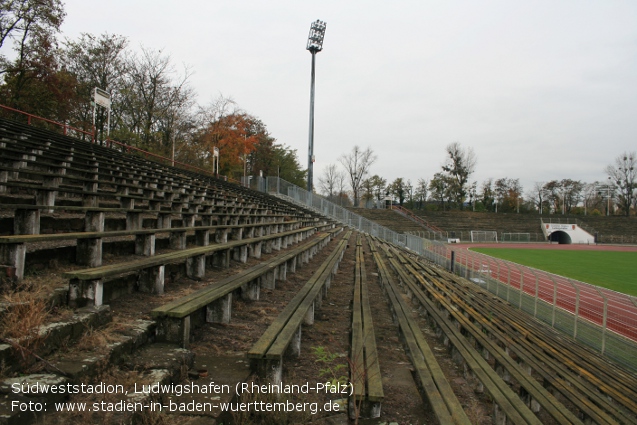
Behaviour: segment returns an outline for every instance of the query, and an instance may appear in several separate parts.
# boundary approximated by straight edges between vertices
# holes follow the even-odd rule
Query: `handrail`
[[[434,225],[429,224],[428,222],[421,217],[418,216],[409,210],[401,206],[393,204],[391,208],[406,216],[408,218],[420,224],[433,231],[438,232],[443,232],[443,230]]]
[[[46,122],[63,128],[63,133],[66,137],[68,130],[74,131],[90,136],[92,141],[94,141],[94,132],[90,132],[62,123],[52,120],[37,116],[23,111],[0,104],[0,108],[8,111],[13,112],[27,116],[27,124],[32,125],[30,120],[34,119]]]

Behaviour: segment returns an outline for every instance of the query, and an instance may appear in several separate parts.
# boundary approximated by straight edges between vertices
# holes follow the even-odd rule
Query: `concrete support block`
[[[98,201],[98,197],[99,196],[86,193],[82,195],[82,205],[86,207],[98,207],[99,202]]]
[[[381,402],[369,402],[368,414],[370,418],[379,418],[381,415]]]
[[[57,193],[57,191],[53,190],[41,189],[36,191],[36,204],[44,206],[54,206]],[[52,213],[54,209],[46,210],[45,208],[44,212]]]
[[[230,251],[229,249],[227,250],[223,250],[219,251],[214,254],[213,255],[213,266],[223,268],[228,268],[230,264]]]
[[[173,200],[172,207],[171,205],[171,210],[176,214],[181,214],[185,206],[185,203],[180,200]]]
[[[158,214],[157,223],[157,228],[160,229],[167,229],[171,228],[171,225],[172,217],[170,213],[160,213]]]
[[[185,231],[174,231],[176,232],[171,232],[170,237],[170,245],[171,249],[180,250],[186,249],[187,236]]]
[[[188,214],[184,213],[183,215],[182,213],[183,226],[186,227],[194,227],[195,223],[195,214]]]
[[[277,359],[251,359],[251,367],[252,369],[258,377],[264,380],[264,382],[268,382],[274,385],[279,385],[282,381],[282,359],[281,358]]]
[[[496,404],[494,404],[494,408],[493,423],[495,425],[507,425],[507,416],[505,412]]]
[[[217,229],[215,233],[215,239],[217,243],[227,243],[228,239],[228,235],[229,229],[225,228],[223,229]]]
[[[24,272],[26,253],[26,245],[23,243],[18,243],[14,244],[8,244],[0,246],[0,253],[2,253],[0,260],[2,264],[15,268],[14,275],[16,280],[21,280],[24,276]]]
[[[225,296],[218,299],[212,303],[209,304],[206,309],[206,321],[212,323],[229,323],[231,319],[232,293],[230,293]]]
[[[153,232],[153,234],[146,234],[136,235],[135,244],[135,254],[145,256],[153,256],[155,253],[155,246],[156,236]]]
[[[276,287],[275,271],[274,270],[270,270],[261,276],[260,280],[261,284],[264,289],[274,290]]]
[[[135,199],[129,196],[121,196],[120,199],[120,204],[121,208],[125,209],[132,210],[135,208]]]
[[[190,320],[190,315],[183,318],[177,318],[165,317],[158,321],[156,329],[156,340],[159,342],[167,342],[180,344],[182,348],[188,348],[190,339],[190,329],[191,325]]]
[[[4,170],[0,170],[0,193],[3,193],[7,191],[7,187],[2,183],[6,183],[8,180],[8,171]]]
[[[123,196],[128,196],[129,194],[129,188],[130,187],[126,186],[127,182],[126,179],[116,179],[116,183],[118,184],[116,191],[117,194]]]
[[[139,276],[138,287],[140,292],[146,292],[161,295],[164,293],[165,272],[165,266],[161,265],[144,269],[140,272]]]
[[[203,226],[209,226],[213,225],[212,215],[209,215],[209,211],[205,211],[204,214],[201,215],[201,221]]]
[[[237,228],[233,228],[231,231],[230,239],[233,240],[242,240],[243,238],[243,228],[239,227]]]
[[[247,245],[241,245],[243,246],[235,247],[233,250],[233,260],[238,261],[242,263],[246,263],[247,261],[248,253],[248,249]]]
[[[277,276],[278,276],[277,279],[279,279],[281,281],[286,281],[287,279],[287,262],[285,262],[278,267]]]
[[[97,193],[98,189],[98,182],[95,180],[91,180],[93,181],[88,181],[84,182],[84,191],[88,193],[93,193],[91,194]]]
[[[69,306],[73,308],[82,306],[88,303],[98,307],[103,304],[103,279],[87,280],[71,279],[69,285]]]
[[[198,246],[207,246],[209,245],[210,235],[210,230],[208,229],[198,229],[200,230],[196,230],[195,234],[196,238],[196,242]]]
[[[91,238],[89,239],[78,239],[76,249],[76,260],[77,264],[89,267],[97,267],[102,265],[102,238]]]
[[[307,325],[313,325],[314,323],[314,312],[315,308],[314,303],[312,303],[305,316],[304,320],[304,324]]]
[[[299,255],[297,255],[287,262],[287,268],[290,273],[294,273],[296,272],[297,260],[298,262]]]
[[[205,275],[205,266],[206,258],[205,254],[191,257],[186,260],[186,266],[187,276],[192,279],[201,280]]]
[[[287,354],[294,357],[299,357],[301,353],[301,342],[302,326],[299,326],[295,332],[287,348],[286,353]]]
[[[40,234],[40,209],[17,209],[14,214],[14,235]]]
[[[103,232],[105,228],[105,213],[101,211],[86,211],[84,219],[84,232]]]
[[[129,211],[126,214],[126,229],[129,230],[138,230],[142,229],[142,221],[141,212],[137,212]]]
[[[262,252],[266,254],[271,254],[273,249],[273,241],[271,240],[266,240],[263,247],[262,248]]]
[[[264,228],[263,226],[253,227],[254,230],[251,237],[260,237],[264,236]]]
[[[260,242],[251,243],[248,248],[249,248],[249,256],[253,258],[259,259],[261,258],[262,246],[263,245],[262,241],[258,241]]]
[[[258,280],[254,280],[245,284],[241,286],[241,293],[242,299],[254,301],[259,299],[260,291],[260,285]]]
[[[501,363],[496,360],[495,363],[494,368],[497,374],[501,377],[504,382],[509,383],[511,382],[511,377],[508,371]]]

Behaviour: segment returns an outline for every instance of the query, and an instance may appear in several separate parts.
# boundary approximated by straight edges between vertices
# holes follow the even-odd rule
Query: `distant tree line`
[[[277,142],[268,132],[266,125],[256,117],[239,108],[231,98],[221,95],[206,106],[197,105],[195,92],[189,84],[192,71],[188,66],[177,67],[167,52],[143,46],[134,51],[126,37],[112,34],[82,34],[76,39],[61,39],[60,28],[65,17],[62,0],[18,0],[0,2],[0,104],[92,132],[94,106],[92,102],[93,91],[96,87],[110,93],[112,103],[110,125],[107,129],[107,112],[102,108],[96,108],[95,129],[98,140],[104,140],[108,131],[111,138],[148,151],[168,157],[174,156],[175,160],[212,170],[213,151],[215,147],[220,151],[219,173],[237,178],[243,175],[278,175],[303,187],[306,173],[299,165],[296,151]],[[5,54],[13,49],[12,58]]]
[[[440,170],[428,180],[423,178],[414,183],[401,177],[391,182],[378,175],[369,175],[375,156],[370,148],[364,151],[356,146],[350,153],[342,155],[339,161],[343,166],[341,170],[334,164],[328,165],[319,179],[319,187],[322,193],[341,205],[384,207],[386,202],[412,209],[447,210],[452,209],[509,213],[629,215],[637,209],[637,154],[625,152],[617,157],[614,164],[609,165],[604,169],[608,177],[606,181],[586,183],[578,180],[566,179],[537,182],[526,193],[518,178],[488,178],[480,184],[470,179],[478,162],[472,148],[464,148],[457,142],[446,146],[446,159]],[[358,168],[351,166],[358,163]],[[345,183],[349,181],[349,189]]]

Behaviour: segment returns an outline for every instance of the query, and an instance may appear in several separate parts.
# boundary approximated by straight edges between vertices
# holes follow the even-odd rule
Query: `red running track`
[[[565,250],[624,251],[637,252],[636,246],[599,245],[562,245],[545,243],[541,244],[499,244],[460,244],[447,247],[446,252],[442,252],[443,246],[433,246],[434,251],[449,258],[451,249],[456,252],[455,262],[477,272],[488,273],[492,278],[508,284],[512,291],[507,294],[508,297],[520,296],[520,289],[525,293],[555,305],[576,315],[629,338],[637,342],[637,298],[613,291],[535,269],[469,251],[469,248],[480,247],[524,249]]]

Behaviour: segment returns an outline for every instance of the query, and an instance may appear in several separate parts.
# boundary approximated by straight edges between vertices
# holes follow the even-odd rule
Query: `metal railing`
[[[445,231],[437,232],[424,230],[422,231],[411,231],[408,233],[433,241],[441,241],[446,242],[450,239],[458,239],[462,242],[471,242],[471,231]],[[535,233],[523,232],[518,233],[504,232],[498,233],[498,242],[518,242],[522,243],[527,242],[546,242],[546,236],[540,232]],[[514,235],[526,235],[523,237]]]
[[[52,126],[56,128],[61,128],[63,135],[71,135],[75,133],[79,135],[89,136],[91,139],[91,141],[94,141],[94,132],[84,130],[62,123],[41,117],[16,109],[4,105],[0,105],[0,109],[12,113],[25,117],[28,125],[33,125],[34,122],[39,122],[47,124]]]
[[[430,224],[425,220],[421,217],[416,215],[409,210],[398,205],[394,205],[390,208],[398,212],[407,218],[421,225],[426,228],[430,231],[442,233],[442,230],[433,225]]]
[[[260,190],[283,197],[298,204],[335,219],[346,225],[407,249],[442,267],[468,279],[520,309],[592,348],[609,358],[637,372],[637,298],[507,261],[476,253],[441,242],[429,240],[416,235],[400,234],[377,224],[361,216],[332,203],[320,195],[314,194],[276,177],[268,177]]]

